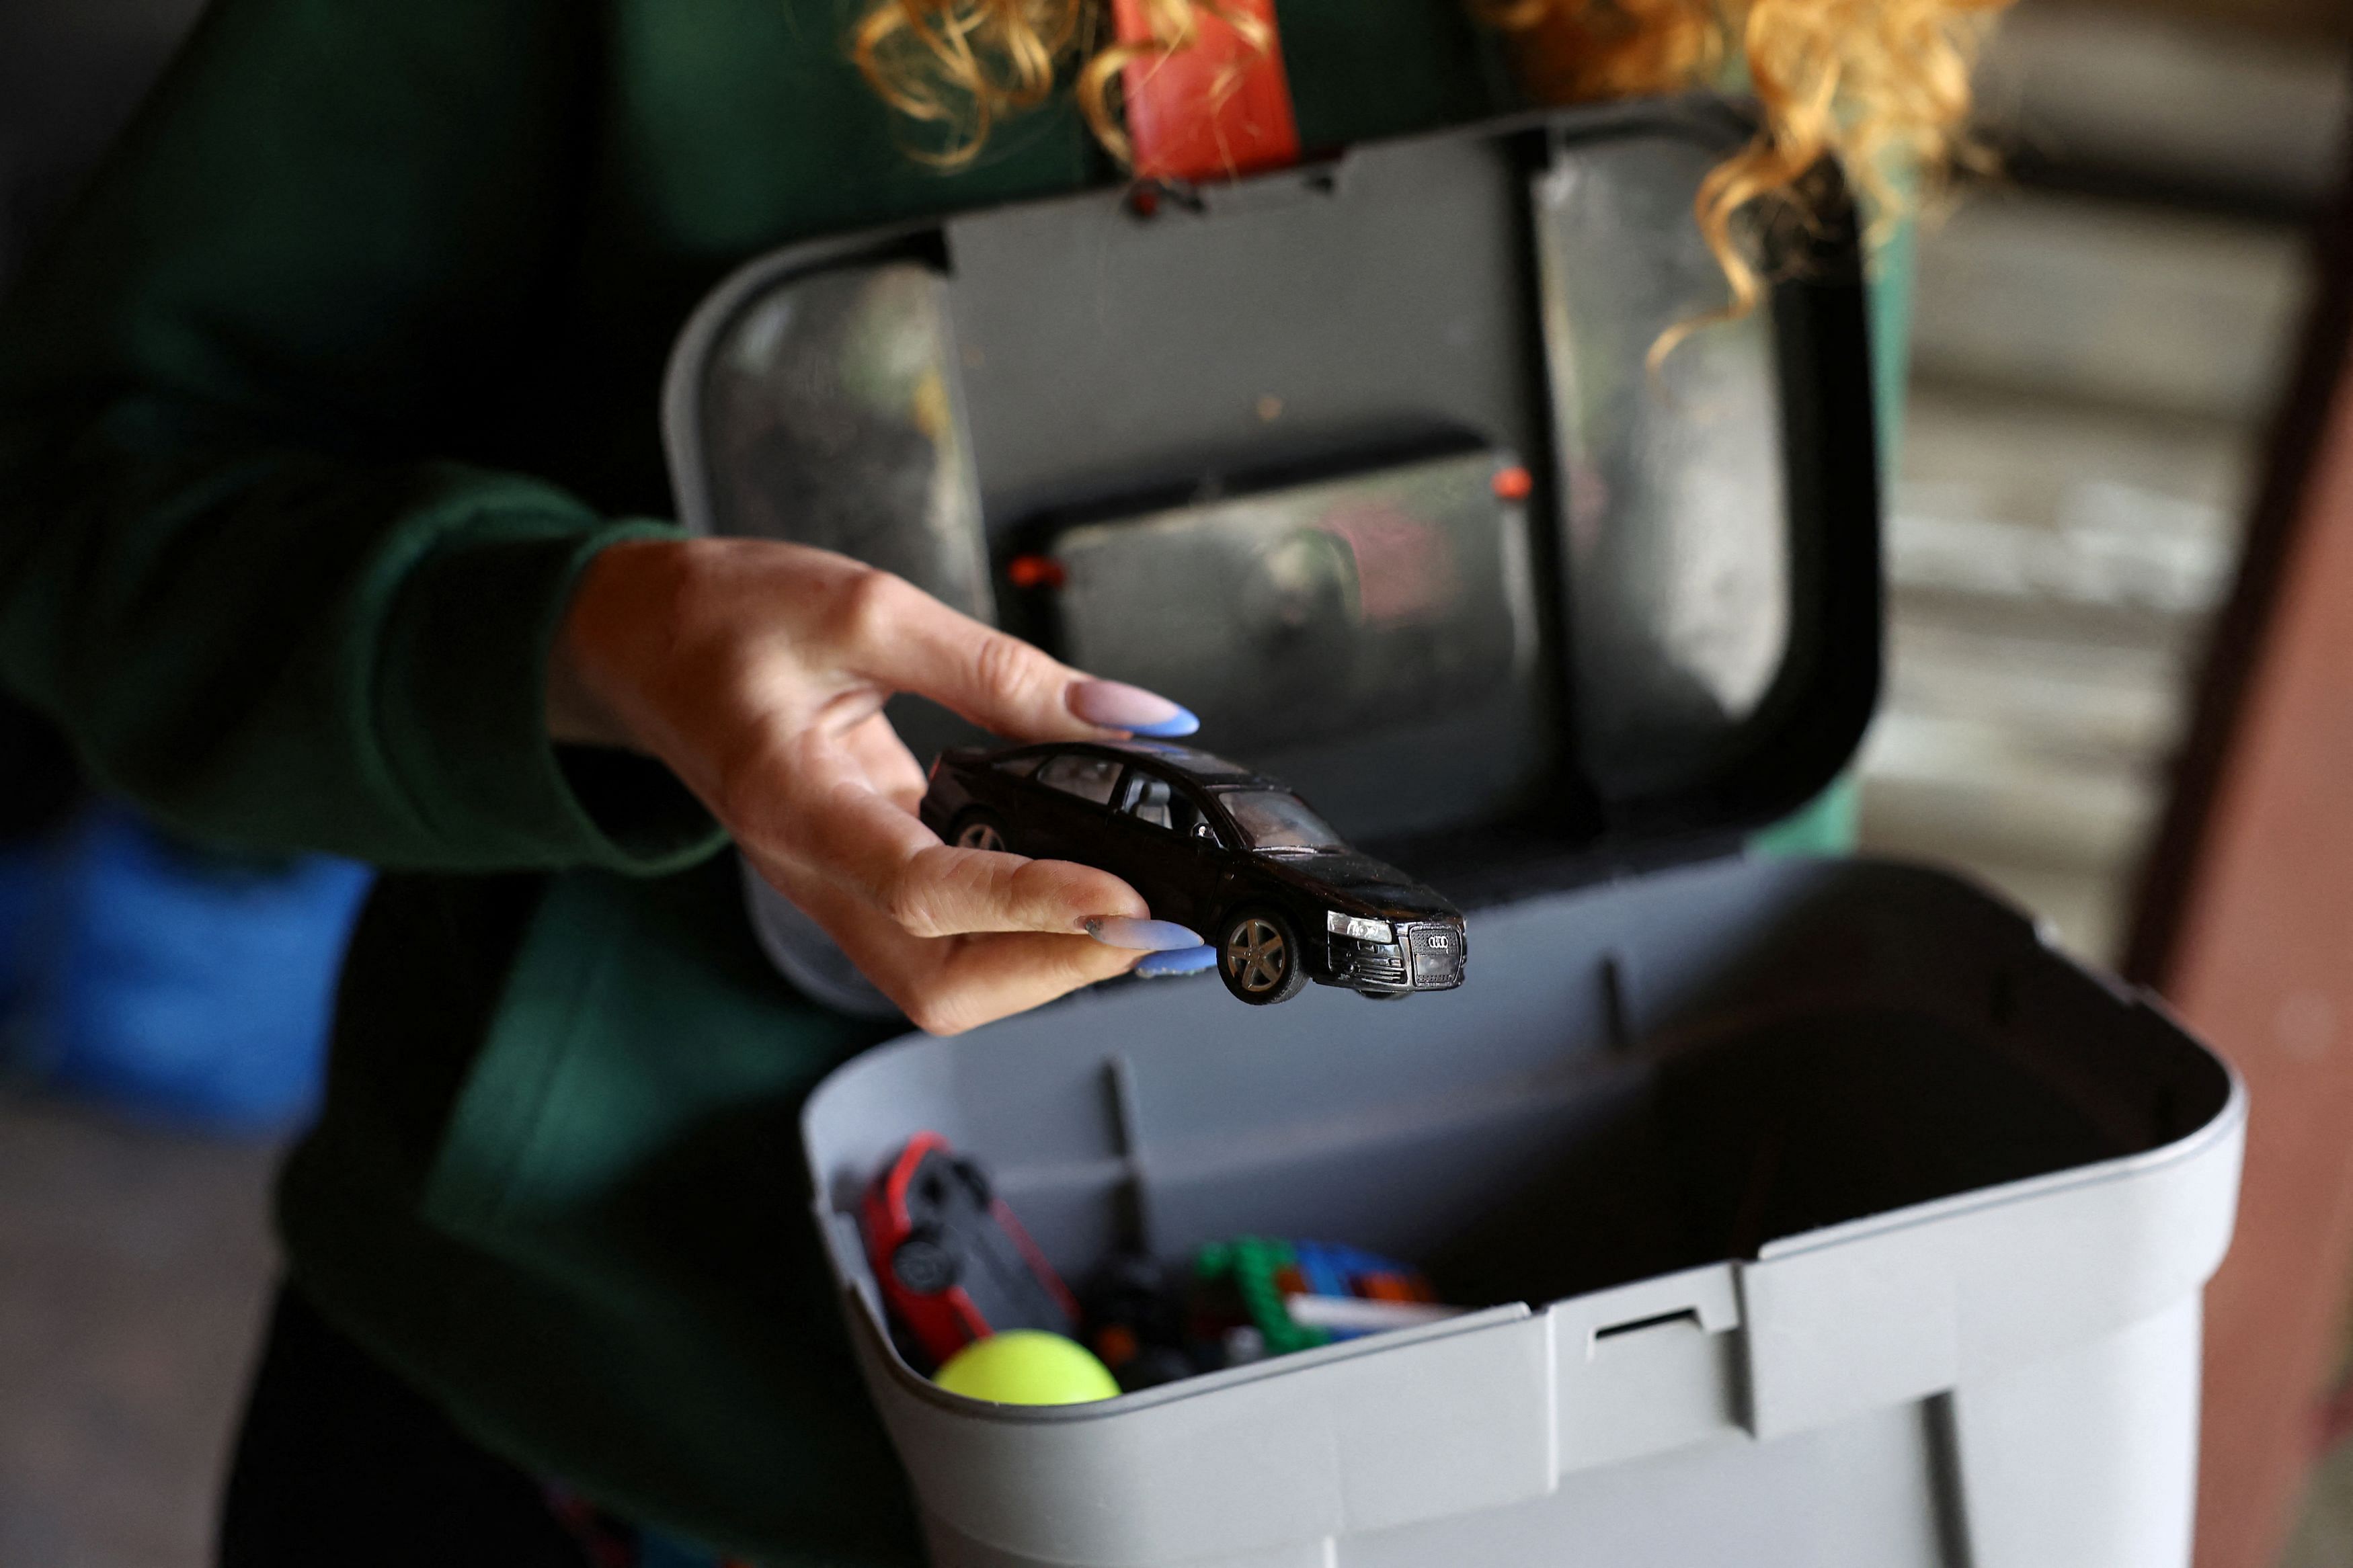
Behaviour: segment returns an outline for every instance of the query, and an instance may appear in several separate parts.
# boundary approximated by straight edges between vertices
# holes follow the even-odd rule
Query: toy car
[[[869,1261],[894,1325],[936,1367],[975,1340],[1018,1328],[1070,1335],[1075,1333],[1079,1310],[1070,1292],[976,1164],[955,1154],[937,1133],[922,1132],[910,1141],[867,1190],[860,1220]]]
[[[1231,994],[1255,1005],[1287,1001],[1312,980],[1379,998],[1457,987],[1463,980],[1468,948],[1462,915],[1443,897],[1381,861],[1356,852],[1287,786],[1208,753],[1160,742],[1056,742],[1000,750],[951,749],[936,761],[920,813],[926,825],[955,846],[1083,863],[1119,875],[1145,898],[1154,916],[1200,931],[1215,948],[1219,973]]]

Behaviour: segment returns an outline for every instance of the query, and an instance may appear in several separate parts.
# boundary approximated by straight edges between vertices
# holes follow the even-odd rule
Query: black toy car
[[[1467,953],[1463,918],[1443,897],[1381,861],[1356,852],[1287,786],[1203,752],[1153,741],[1036,744],[1005,750],[953,749],[936,761],[920,813],[926,825],[955,846],[1083,863],[1120,875],[1145,898],[1154,916],[1199,931],[1216,949],[1219,971],[1234,996],[1258,1005],[1294,996],[1309,979],[1382,999],[1461,984]]]

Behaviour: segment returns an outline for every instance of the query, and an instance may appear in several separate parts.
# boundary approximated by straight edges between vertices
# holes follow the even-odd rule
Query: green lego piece
[[[1271,1355],[1291,1353],[1334,1342],[1331,1331],[1301,1326],[1291,1319],[1277,1280],[1282,1271],[1297,1266],[1297,1255],[1292,1245],[1280,1239],[1245,1237],[1203,1247],[1195,1259],[1197,1276],[1206,1281],[1229,1280]]]

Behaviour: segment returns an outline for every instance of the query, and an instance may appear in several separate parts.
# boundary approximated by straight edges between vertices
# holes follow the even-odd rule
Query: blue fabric
[[[319,1098],[337,971],[370,874],[365,868],[325,856],[260,861],[197,850],[169,839],[128,809],[94,805],[68,837],[46,883],[36,887],[31,942],[17,944],[32,960],[18,1004],[15,1054],[41,1079],[140,1115],[228,1132],[280,1131],[308,1118]]]

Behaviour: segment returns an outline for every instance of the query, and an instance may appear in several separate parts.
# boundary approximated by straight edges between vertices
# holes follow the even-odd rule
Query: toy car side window
[[[1000,773],[1018,777],[1027,777],[1036,773],[1044,758],[1035,755],[1008,757],[997,762],[994,765]]]
[[[1167,781],[1141,772],[1132,773],[1125,811],[1141,822],[1180,834],[1190,834],[1201,818],[1198,806]]]
[[[1065,754],[1048,761],[1034,775],[1039,783],[1098,805],[1109,805],[1124,765],[1115,760],[1082,754]]]

